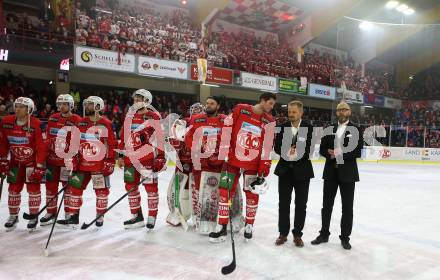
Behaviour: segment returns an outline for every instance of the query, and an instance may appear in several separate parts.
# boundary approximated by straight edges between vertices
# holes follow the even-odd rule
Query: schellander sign
[[[75,46],[75,65],[77,66],[91,68],[114,71],[131,73],[135,73],[135,56],[132,54],[124,54],[116,52],[80,46]]]

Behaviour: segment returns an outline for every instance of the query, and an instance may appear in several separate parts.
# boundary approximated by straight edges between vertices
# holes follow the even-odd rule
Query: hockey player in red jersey
[[[73,126],[76,127],[81,117],[71,112],[74,107],[74,100],[72,96],[68,94],[62,94],[57,97],[56,104],[59,112],[54,114],[49,117],[46,129],[46,137],[49,149],[46,161],[47,165],[46,176],[46,202],[48,205],[46,215],[40,219],[40,224],[43,226],[52,224],[55,219],[55,215],[57,211],[57,196],[59,183],[60,181],[66,184],[71,171],[74,171],[66,168],[65,159],[57,155],[57,150],[69,150],[69,145],[72,135],[71,131],[69,132],[61,129],[65,127]],[[69,167],[72,169],[76,169],[78,162],[78,157],[76,156],[71,158],[72,166]],[[69,200],[70,194],[65,191],[65,204]]]
[[[124,177],[125,187],[127,191],[136,188],[136,190],[129,193],[128,198],[132,218],[124,222],[125,229],[144,227],[144,219],[141,207],[141,197],[138,189],[138,185],[142,177],[146,179],[143,184],[147,192],[149,209],[146,228],[150,229],[154,228],[158,211],[159,196],[158,191],[158,181],[157,172],[163,171],[166,166],[166,162],[164,150],[164,136],[160,124],[161,117],[158,112],[149,109],[152,99],[151,93],[147,90],[143,89],[138,89],[133,94],[134,106],[140,105],[138,110],[133,115],[131,121],[126,119],[121,132],[121,140],[119,148],[128,154],[121,154],[118,160],[119,167],[124,167]],[[133,163],[134,160],[138,160],[139,166]],[[142,147],[147,148],[146,153],[143,153]],[[128,152],[129,148],[133,150]],[[136,155],[136,152],[141,153]]]
[[[65,208],[68,218],[64,220],[57,220],[58,224],[75,227],[79,224],[79,214],[82,203],[82,194],[91,180],[96,194],[96,207],[97,215],[104,213],[107,207],[110,183],[109,176],[114,172],[115,158],[115,152],[114,150],[117,146],[117,142],[112,128],[111,121],[100,115],[104,108],[104,101],[99,97],[95,96],[91,96],[83,101],[83,107],[85,116],[78,122],[78,128],[80,133],[79,146],[79,159],[78,170],[74,172],[68,181],[67,191],[69,198],[65,204]],[[103,224],[103,216],[96,221],[95,225],[100,228]]]
[[[7,230],[13,230],[18,222],[18,217],[21,201],[21,193],[25,182],[29,196],[29,210],[30,214],[35,214],[39,211],[39,207],[41,202],[40,183],[45,173],[44,163],[46,151],[39,120],[31,116],[35,108],[33,101],[29,98],[19,97],[14,102],[15,115],[6,116],[2,119],[0,127],[0,173],[4,174],[8,173],[9,192],[8,203],[10,216],[5,224]],[[36,218],[30,220],[27,226],[29,231],[35,230],[38,222]],[[8,160],[8,154],[10,154],[10,160]]]
[[[216,174],[220,177],[223,161],[218,159],[218,155],[220,143],[221,129],[223,126],[223,121],[227,115],[218,114],[220,104],[217,97],[208,97],[206,101],[205,112],[192,115],[188,123],[189,129],[185,136],[185,144],[187,148],[191,153],[194,183],[192,187],[191,193],[192,219],[198,229],[200,225],[201,206],[199,194],[202,176],[206,182],[210,176],[212,186],[216,185]]]
[[[224,126],[222,130],[222,141],[221,146],[227,147],[228,150],[220,151],[219,159],[222,159],[227,154],[228,159],[226,166],[222,172],[219,191],[220,197],[218,211],[218,228],[216,232],[211,232],[209,235],[211,242],[219,242],[224,241],[227,234],[226,226],[229,220],[229,208],[230,202],[235,194],[236,189],[240,175],[243,174],[244,178],[243,188],[246,199],[246,224],[244,234],[245,239],[252,239],[252,234],[253,226],[258,205],[259,195],[265,192],[267,185],[264,178],[268,176],[270,169],[271,161],[269,156],[273,145],[275,126],[274,118],[270,114],[276,101],[276,94],[266,92],[260,96],[259,103],[255,105],[239,104],[234,107],[232,114],[224,120]],[[227,194],[229,188],[231,197]]]

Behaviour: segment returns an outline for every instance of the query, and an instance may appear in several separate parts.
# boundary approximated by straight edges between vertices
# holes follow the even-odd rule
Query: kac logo
[[[87,63],[91,61],[92,60],[92,56],[91,52],[87,51],[83,51],[81,54],[81,57],[82,61],[86,62]]]

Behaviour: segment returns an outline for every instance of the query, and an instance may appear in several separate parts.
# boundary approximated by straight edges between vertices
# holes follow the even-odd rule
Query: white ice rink
[[[352,251],[344,251],[339,243],[340,198],[338,193],[333,214],[330,242],[316,247],[309,242],[317,236],[320,226],[320,212],[322,200],[322,163],[314,163],[315,177],[311,183],[306,224],[303,238],[306,244],[304,248],[294,248],[291,234],[285,246],[275,247],[274,242],[278,235],[277,226],[277,177],[271,174],[271,189],[261,199],[254,229],[254,237],[251,242],[245,243],[242,233],[236,235],[237,269],[229,278],[236,279],[440,279],[440,165],[427,165],[360,163],[361,182],[356,185]],[[155,231],[146,233],[146,228],[128,231],[123,229],[122,222],[130,216],[127,199],[106,215],[104,227],[98,232],[94,226],[85,231],[66,231],[56,228],[50,245],[51,255],[47,258],[42,253],[50,228],[39,228],[35,233],[27,233],[26,223],[22,218],[16,231],[6,233],[2,225],[7,218],[7,195],[5,187],[0,205],[0,279],[81,279],[218,279],[227,277],[221,275],[220,268],[231,262],[231,249],[229,235],[226,243],[212,245],[206,236],[201,236],[191,231],[185,232],[180,228],[173,228],[164,222],[168,211],[166,201],[166,190],[173,168],[169,167],[160,177],[160,203],[158,220]],[[80,222],[88,222],[95,217],[95,196],[90,185],[85,196]],[[123,194],[122,171],[118,169],[112,177],[110,204]],[[27,210],[27,195],[23,194],[21,213]],[[144,216],[146,212],[146,192],[142,190]]]

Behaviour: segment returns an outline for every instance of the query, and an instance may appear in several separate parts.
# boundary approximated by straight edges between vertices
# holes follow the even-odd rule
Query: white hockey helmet
[[[14,102],[14,111],[17,104],[18,106],[18,104],[26,106],[28,110],[28,114],[30,115],[34,112],[35,108],[35,106],[33,100],[29,98],[25,97],[18,97]]]
[[[70,110],[72,110],[74,107],[74,101],[73,97],[69,94],[61,94],[57,97],[56,102],[56,104],[59,109],[60,103],[68,103],[69,105]]]
[[[139,89],[134,92],[133,91],[132,97],[134,97],[136,95],[142,96],[144,100],[143,101],[148,105],[150,105],[152,103],[153,99],[151,92],[145,89]]]
[[[83,105],[84,109],[86,105],[90,103],[94,104],[94,108],[95,112],[99,112],[104,110],[105,106],[104,104],[104,100],[100,97],[96,96],[90,96],[84,100],[83,103]]]
[[[191,105],[190,110],[190,116],[192,116],[194,114],[199,114],[203,113],[205,109],[204,105],[203,105],[199,102],[198,102]]]

